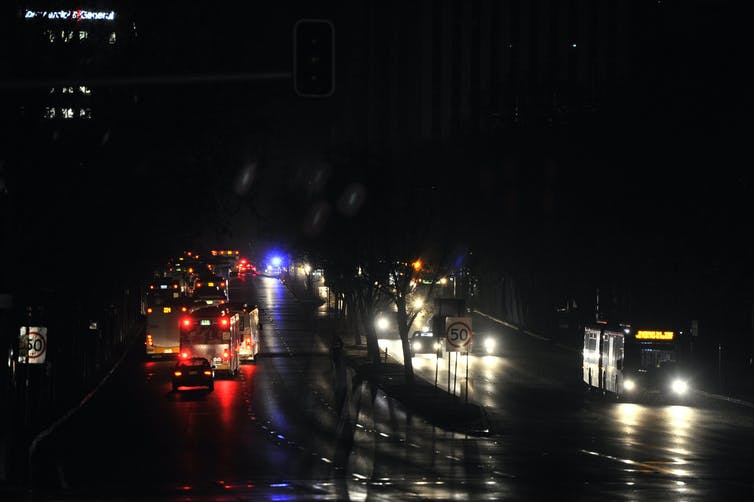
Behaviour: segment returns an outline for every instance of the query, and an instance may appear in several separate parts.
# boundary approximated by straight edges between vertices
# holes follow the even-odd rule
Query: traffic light
[[[297,95],[305,97],[326,97],[333,94],[335,77],[334,66],[334,26],[329,20],[321,19],[300,19],[294,24],[293,75],[294,90]]]

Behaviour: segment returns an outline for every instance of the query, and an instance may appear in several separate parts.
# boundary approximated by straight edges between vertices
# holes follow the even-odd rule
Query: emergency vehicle
[[[239,341],[237,337],[237,331],[231,329],[230,312],[221,306],[213,305],[197,308],[183,315],[180,320],[180,358],[202,357],[207,359],[215,373],[223,373],[228,376],[235,376],[239,369]]]
[[[231,302],[223,306],[230,312],[230,326],[232,331],[234,331],[234,337],[239,343],[239,359],[242,361],[255,361],[256,357],[260,350],[260,337],[261,325],[259,319],[259,311],[258,306],[235,302]]]

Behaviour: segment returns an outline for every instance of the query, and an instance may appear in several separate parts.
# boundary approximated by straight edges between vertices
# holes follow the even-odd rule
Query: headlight
[[[386,318],[382,317],[378,318],[376,322],[376,326],[379,330],[384,331],[388,328],[389,324],[388,320]]]
[[[492,353],[494,350],[496,343],[495,339],[490,337],[486,337],[483,343],[485,349],[487,353]]]
[[[671,385],[672,390],[677,394],[681,395],[685,394],[688,390],[688,385],[686,381],[679,379],[674,379]]]
[[[422,346],[421,342],[417,341],[416,340],[413,344],[413,348],[416,352],[417,351],[421,350]]]
[[[623,381],[623,386],[626,391],[631,391],[635,389],[635,383],[633,380],[627,379]]]

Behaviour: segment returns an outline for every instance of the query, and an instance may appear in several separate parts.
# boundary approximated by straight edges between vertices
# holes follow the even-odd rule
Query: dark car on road
[[[214,372],[208,360],[202,357],[190,357],[188,358],[179,358],[174,368],[172,380],[172,388],[175,393],[182,387],[206,387],[211,393],[214,389]]]
[[[442,350],[442,342],[435,337],[433,331],[415,331],[412,336],[410,342],[411,353],[412,357],[422,353],[427,354],[441,354]]]

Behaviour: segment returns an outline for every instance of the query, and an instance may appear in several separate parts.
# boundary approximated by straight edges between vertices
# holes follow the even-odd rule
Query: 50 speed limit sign
[[[19,351],[19,362],[31,364],[40,364],[45,362],[47,343],[47,327],[27,327],[25,326],[20,328]]]
[[[473,335],[471,317],[446,317],[445,329],[446,345],[448,351],[470,351]]]

